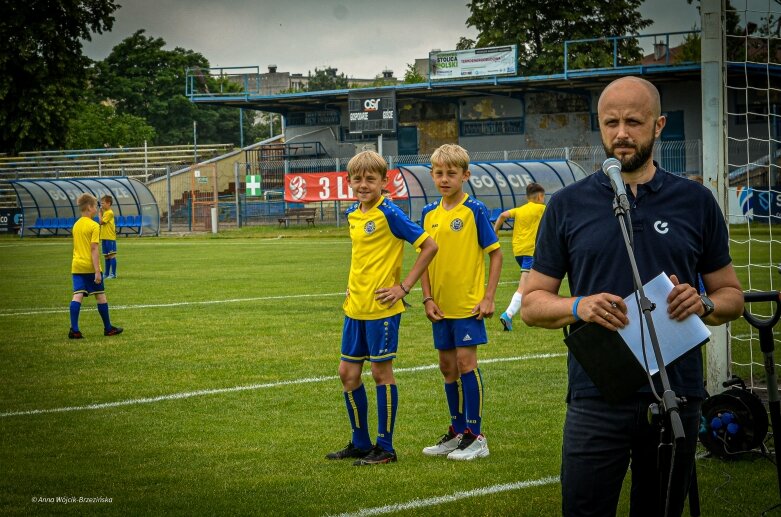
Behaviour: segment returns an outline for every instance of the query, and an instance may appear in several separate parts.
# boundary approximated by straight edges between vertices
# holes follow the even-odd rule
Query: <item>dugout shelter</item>
[[[91,178],[41,179],[14,180],[10,182],[16,193],[18,202],[23,218],[20,235],[31,234],[38,236],[69,235],[76,220],[81,216],[77,200],[82,193],[90,193],[97,198],[99,207],[101,197],[108,194],[112,196],[114,201],[112,207],[115,217],[117,235],[158,235],[160,222],[158,205],[152,193],[143,183],[129,177],[95,177]]]
[[[533,181],[543,186],[547,198],[563,187],[586,177],[588,173],[577,163],[567,160],[545,160],[537,161],[514,161],[471,162],[469,166],[471,176],[464,186],[464,192],[484,203],[490,211],[490,218],[493,223],[501,212],[523,205],[527,202],[526,195],[526,186]],[[414,220],[419,220],[424,206],[441,198],[431,176],[431,164],[417,165],[398,164],[398,168],[401,173],[408,195],[407,199],[394,199],[395,203],[402,207],[408,203],[410,217]]]

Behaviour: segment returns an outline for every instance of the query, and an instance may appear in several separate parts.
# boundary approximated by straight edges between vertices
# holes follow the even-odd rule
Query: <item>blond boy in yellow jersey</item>
[[[345,313],[339,370],[347,412],[352,431],[352,438],[345,448],[325,455],[329,459],[355,458],[354,465],[383,464],[398,461],[393,445],[393,432],[398,404],[398,393],[393,372],[393,360],[396,355],[401,314],[404,310],[403,299],[417,281],[437,251],[437,246],[430,237],[391,201],[381,194],[387,183],[387,163],[374,151],[365,151],[353,157],[347,166],[349,184],[358,201],[346,211],[352,245],[351,260],[347,294],[343,307]],[[372,445],[368,430],[368,400],[361,378],[363,364],[367,359],[371,364],[371,372],[377,388],[378,424],[376,444]],[[420,250],[415,263],[403,280],[401,275],[402,259],[405,240]]]
[[[533,258],[538,230],[545,208],[544,202],[545,194],[544,188],[539,183],[529,183],[526,188],[527,203],[521,206],[501,213],[497,219],[494,226],[497,236],[505,220],[509,218],[514,218],[512,244],[514,256],[521,269],[521,274],[517,290],[506,310],[499,317],[505,331],[512,331],[512,318],[521,310],[523,288],[529,272],[533,264]]]
[[[471,460],[489,455],[487,441],[482,432],[483,384],[477,362],[477,346],[488,343],[484,319],[493,315],[495,308],[494,298],[501,271],[502,256],[498,239],[490,223],[485,205],[464,192],[464,185],[470,177],[468,153],[459,145],[447,144],[435,150],[431,158],[433,181],[442,196],[440,200],[425,206],[422,215],[423,228],[437,243],[439,251],[422,277],[425,312],[432,325],[435,348],[439,355],[439,365],[445,381],[445,391],[451,423],[446,434],[435,445],[422,449],[425,455],[446,457],[453,460]],[[485,253],[489,256],[488,286],[485,285]]]
[[[77,200],[81,215],[72,228],[73,245],[72,268],[73,296],[70,305],[70,317],[71,327],[67,336],[71,339],[83,339],[84,337],[79,328],[79,317],[82,301],[85,296],[94,295],[97,302],[97,308],[103,322],[105,336],[113,336],[122,333],[123,329],[112,325],[110,321],[108,304],[104,289],[103,280],[100,266],[99,241],[100,226],[93,218],[97,212],[97,200],[92,194],[82,194]]]

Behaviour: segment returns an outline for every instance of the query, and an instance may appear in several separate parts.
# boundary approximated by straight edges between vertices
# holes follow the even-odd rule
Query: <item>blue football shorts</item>
[[[116,254],[117,251],[116,240],[102,240],[101,242],[103,255]]]
[[[345,316],[343,329],[341,349],[341,360],[349,362],[361,363],[367,360],[371,362],[380,362],[392,360],[396,357],[398,345],[398,335],[401,313],[390,317],[373,320],[358,320]]]
[[[476,316],[462,319],[445,319],[432,323],[433,336],[434,340],[434,348],[438,350],[450,350],[458,347],[479,345],[487,343],[487,337],[485,323],[485,319],[477,320]]]
[[[73,294],[82,293],[86,296],[104,293],[104,288],[103,277],[101,277],[101,281],[98,285],[94,281],[94,273],[88,273],[84,274],[72,274],[73,290]]]
[[[522,272],[529,272],[533,265],[533,256],[515,256],[515,258],[520,267]]]

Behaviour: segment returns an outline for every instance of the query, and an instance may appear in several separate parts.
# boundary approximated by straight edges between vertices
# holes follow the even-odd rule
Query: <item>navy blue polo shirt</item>
[[[698,286],[697,273],[711,273],[731,263],[725,219],[711,192],[700,183],[665,172],[655,161],[656,173],[649,183],[638,185],[636,198],[627,186],[630,204],[635,256],[642,282],[646,283],[662,272],[676,275],[680,282]],[[548,276],[562,280],[567,275],[572,296],[585,296],[605,292],[625,297],[634,291],[632,271],[619,224],[612,207],[614,195],[607,175],[597,172],[556,192],[550,199],[539,229],[533,269]],[[704,398],[702,357],[700,349],[689,352],[667,368],[672,390],[679,395]],[[569,355],[569,398],[598,396],[599,392],[575,359]],[[654,318],[669,316],[655,311]]]

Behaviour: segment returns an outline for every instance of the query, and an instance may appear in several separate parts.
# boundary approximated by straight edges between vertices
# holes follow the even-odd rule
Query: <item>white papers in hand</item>
[[[651,313],[654,325],[665,365],[669,365],[673,361],[690,350],[706,341],[712,335],[700,318],[693,314],[681,322],[670,318],[667,311],[668,307],[667,297],[674,287],[667,274],[663,272],[644,285],[645,296],[657,306]],[[649,373],[653,375],[658,372],[658,367],[645,317],[639,311],[638,306],[639,294],[633,293],[624,299],[628,309],[627,316],[629,320],[629,324],[618,331],[644,369],[643,343],[645,347]],[[641,318],[644,337],[643,342],[640,335]]]

